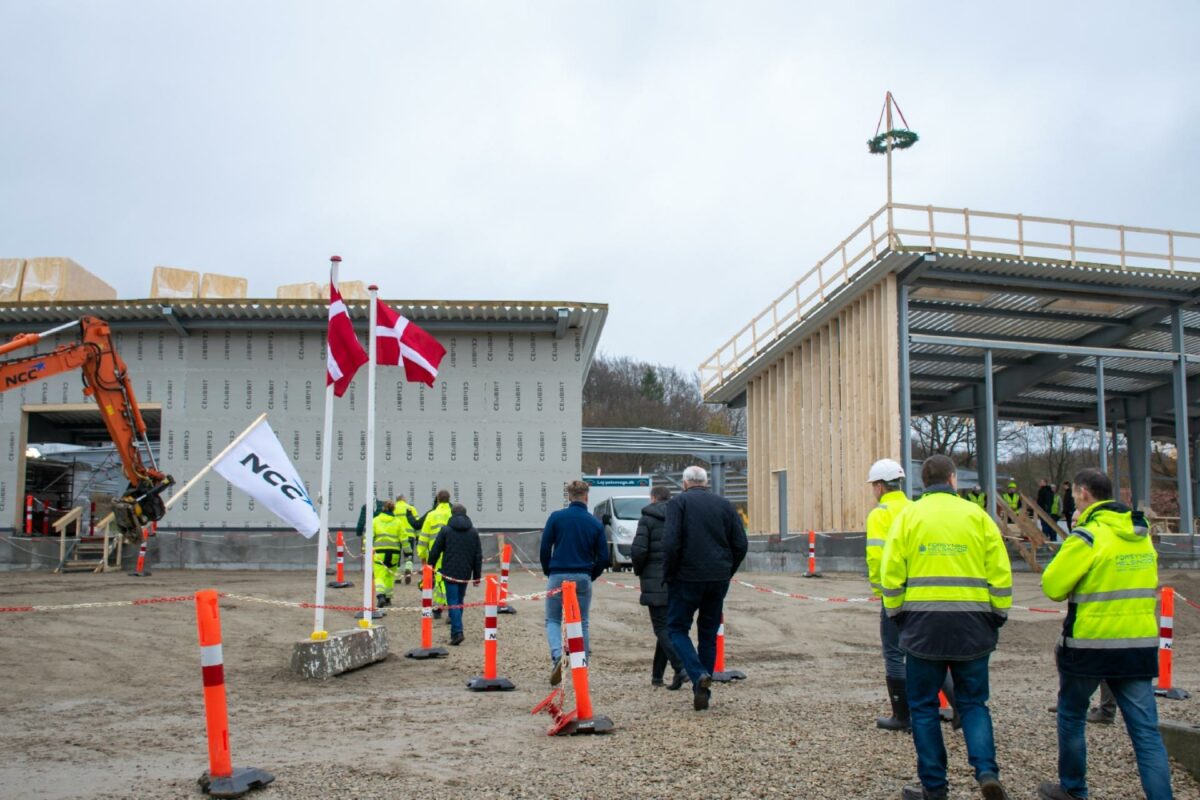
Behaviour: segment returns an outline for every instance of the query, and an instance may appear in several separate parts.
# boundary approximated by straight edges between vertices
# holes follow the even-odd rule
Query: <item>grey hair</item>
[[[700,485],[708,485],[708,475],[705,469],[699,466],[692,465],[688,467],[684,470],[682,478],[684,482]]]

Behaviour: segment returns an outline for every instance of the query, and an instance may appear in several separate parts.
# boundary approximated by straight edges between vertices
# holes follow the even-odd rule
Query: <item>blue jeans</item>
[[[671,642],[694,686],[705,673],[712,674],[715,667],[716,651],[716,639],[723,610],[723,602],[729,586],[729,581],[691,581],[675,580],[668,585],[667,627]],[[694,616],[696,618],[698,650],[689,636]]]
[[[566,581],[573,581],[576,585],[576,595],[579,603],[585,651],[590,654],[589,628],[588,624],[591,595],[591,579],[589,573],[555,573],[548,576],[547,591],[557,589]],[[545,597],[545,620],[546,636],[552,661],[557,661],[562,655],[562,592]]]
[[[930,660],[907,654],[907,691],[917,763],[918,776],[923,787],[931,794],[945,793],[948,785],[946,776],[947,758],[940,721],[938,691],[942,689],[947,670],[952,676],[968,757],[977,780],[988,775],[999,777],[999,769],[996,763],[992,721],[986,704],[989,697],[988,655],[968,661]]]
[[[465,601],[467,584],[446,580],[445,584],[449,615],[451,635],[463,633],[463,610],[461,606]]]
[[[1157,708],[1151,679],[1111,679],[1107,682],[1121,711],[1133,747],[1143,790],[1148,800],[1170,800],[1172,793],[1167,753],[1158,730]],[[1060,689],[1058,698],[1057,717],[1059,781],[1064,789],[1079,797],[1087,797],[1085,720],[1090,699],[1101,679],[1069,676],[1060,673]]]
[[[885,662],[885,674],[887,678],[906,680],[905,654],[899,645],[899,631],[894,622],[886,613],[886,608],[880,607],[880,635],[883,654]]]

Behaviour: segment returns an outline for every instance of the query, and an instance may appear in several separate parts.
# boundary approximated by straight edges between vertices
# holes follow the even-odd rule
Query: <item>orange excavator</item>
[[[113,501],[113,515],[118,529],[129,542],[138,541],[145,526],[162,518],[166,510],[160,493],[174,484],[173,478],[157,469],[147,435],[147,430],[130,381],[126,364],[114,348],[110,326],[103,320],[93,317],[85,317],[40,333],[20,334],[0,346],[0,356],[34,346],[45,338],[78,327],[79,341],[57,347],[49,353],[23,356],[0,362],[0,392],[16,389],[76,368],[81,371],[84,395],[95,399],[110,436],[122,461],[124,474],[130,483],[124,494]],[[144,443],[150,463],[149,468],[142,462],[141,452]]]

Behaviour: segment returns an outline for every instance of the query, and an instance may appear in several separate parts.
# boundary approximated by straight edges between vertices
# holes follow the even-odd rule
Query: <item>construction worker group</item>
[[[880,632],[891,715],[876,720],[880,729],[912,731],[919,781],[902,789],[903,800],[937,800],[948,797],[947,756],[940,723],[939,692],[950,694],[980,792],[986,800],[1004,800],[1010,796],[1001,782],[990,712],[988,664],[1012,604],[1012,570],[997,523],[972,496],[960,497],[954,461],[936,454],[922,463],[923,491],[915,502],[905,492],[906,471],[894,459],[882,459],[871,466],[867,479],[877,504],[866,521],[866,557],[871,590],[882,599]],[[1135,754],[1141,785],[1148,800],[1172,798],[1169,763],[1158,729],[1153,680],[1158,674],[1157,555],[1141,514],[1113,499],[1112,481],[1098,469],[1084,469],[1072,481],[1072,498],[1079,511],[1064,542],[1042,575],[1042,590],[1052,601],[1068,600],[1068,611],[1055,653],[1060,680],[1056,707],[1059,777],[1036,787],[1041,800],[1081,800],[1088,796],[1084,727],[1091,696],[1103,681],[1122,711]]]
[[[432,507],[424,515],[418,516],[418,511],[403,494],[395,500],[378,501],[371,524],[373,535],[373,569],[377,608],[382,608],[393,604],[395,582],[401,576],[405,584],[411,584],[416,563],[425,564],[438,534],[448,523],[452,515],[449,491],[441,490],[436,493]],[[441,608],[446,605],[446,588],[439,564],[434,564],[436,579],[434,589],[435,616],[441,617]],[[365,509],[361,517],[358,533],[362,535],[365,522]]]

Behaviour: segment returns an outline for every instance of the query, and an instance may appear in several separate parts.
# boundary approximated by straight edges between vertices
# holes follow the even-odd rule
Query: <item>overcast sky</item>
[[[0,257],[70,256],[117,287],[121,297],[146,297],[153,266],[161,264],[249,277],[251,296],[273,297],[277,284],[325,278],[329,254],[343,256],[343,278],[379,282],[385,296],[409,299],[522,299],[606,302],[611,311],[601,350],[692,369],[884,202],[884,159],[866,153],[886,89],[892,89],[921,143],[897,157],[896,200],[1200,231],[1197,154],[1200,5],[1192,3],[931,3],[477,2],[61,2],[0,2]]]

